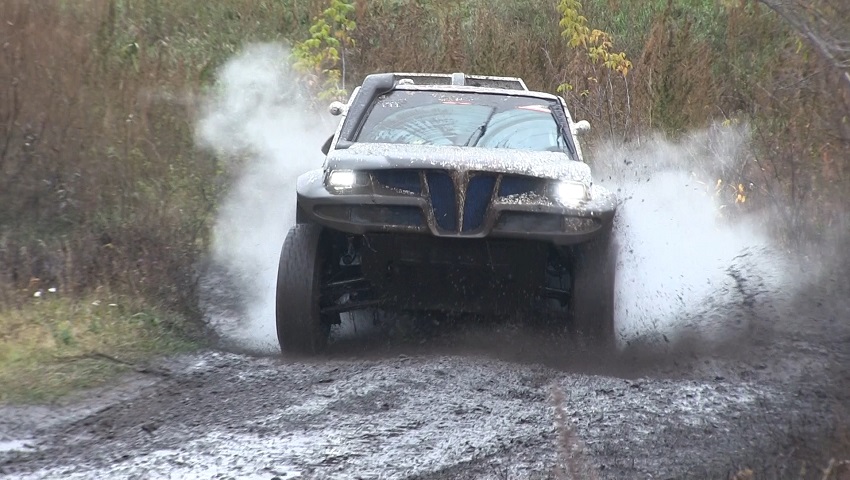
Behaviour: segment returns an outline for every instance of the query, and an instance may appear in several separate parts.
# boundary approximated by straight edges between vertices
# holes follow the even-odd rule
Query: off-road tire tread
[[[276,325],[279,344],[283,352],[309,355],[321,352],[327,344],[328,334],[326,326],[323,326],[320,311],[319,292],[322,260],[322,227],[315,224],[297,224],[289,231],[281,250],[277,281],[276,302]]]

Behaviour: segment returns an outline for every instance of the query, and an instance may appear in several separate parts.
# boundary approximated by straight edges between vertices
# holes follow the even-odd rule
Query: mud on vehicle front
[[[372,308],[387,310],[463,312],[495,315],[531,313],[532,307],[547,303],[571,330],[603,345],[613,341],[615,254],[612,229],[616,208],[615,195],[592,181],[590,169],[583,161],[577,134],[587,122],[574,123],[562,98],[528,90],[521,79],[434,74],[378,74],[368,76],[345,104],[332,105],[332,113],[343,115],[337,131],[323,148],[326,158],[323,168],[303,174],[297,181],[297,222],[287,235],[281,252],[277,284],[276,319],[278,337],[282,350],[306,353],[320,352],[327,342],[331,326],[340,323],[340,313]]]

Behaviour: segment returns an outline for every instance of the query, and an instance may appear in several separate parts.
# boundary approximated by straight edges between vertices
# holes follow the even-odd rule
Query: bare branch
[[[792,29],[805,39],[824,60],[841,75],[841,81],[850,93],[850,7],[845,0],[757,0],[777,14],[790,25]]]

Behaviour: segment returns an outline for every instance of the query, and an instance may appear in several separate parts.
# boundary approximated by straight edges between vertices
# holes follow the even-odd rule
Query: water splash
[[[235,309],[231,316],[218,316],[216,328],[233,342],[244,348],[270,352],[278,350],[274,322],[274,301],[279,252],[286,234],[295,221],[295,183],[298,175],[321,166],[323,158],[319,148],[334,128],[327,117],[314,112],[290,65],[290,56],[287,48],[274,44],[257,44],[249,46],[226,63],[218,72],[216,86],[204,101],[204,107],[196,125],[196,142],[230,162],[229,169],[238,177],[216,216],[212,261],[223,273],[218,290],[233,290]]]

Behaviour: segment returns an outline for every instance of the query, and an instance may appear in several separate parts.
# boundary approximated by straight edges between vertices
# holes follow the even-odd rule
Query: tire
[[[321,314],[320,293],[325,255],[328,250],[324,246],[321,226],[313,224],[298,224],[289,231],[282,248],[279,264],[276,295],[276,324],[278,340],[282,352],[311,355],[319,353],[326,347],[330,329],[330,322]]]
[[[615,315],[615,303],[617,251],[617,246],[610,227],[594,239],[576,247],[572,269],[572,293],[570,313],[572,330],[595,347],[612,348],[616,346]]]

